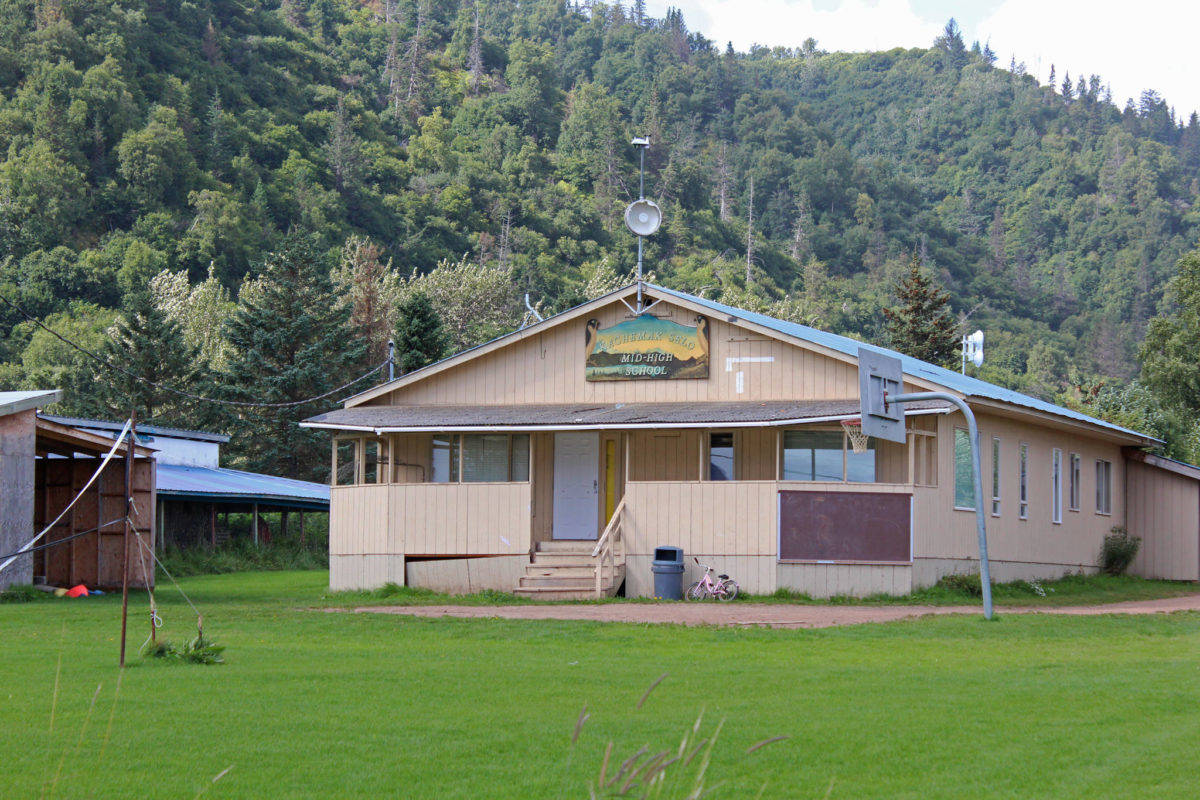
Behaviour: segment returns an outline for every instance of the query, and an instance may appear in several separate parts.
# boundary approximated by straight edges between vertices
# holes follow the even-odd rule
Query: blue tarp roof
[[[158,494],[160,498],[195,499],[214,501],[300,506],[310,508],[328,508],[331,490],[327,485],[230,469],[160,464],[156,468]]]
[[[901,359],[905,375],[927,380],[965,396],[989,399],[1024,407],[1154,441],[1154,437],[1113,424],[1049,402],[932,364],[891,350],[806,326],[733,307],[660,286],[647,284],[655,290],[669,296],[699,304],[718,314],[730,315],[792,337],[804,340],[856,358],[860,348],[865,348]]]

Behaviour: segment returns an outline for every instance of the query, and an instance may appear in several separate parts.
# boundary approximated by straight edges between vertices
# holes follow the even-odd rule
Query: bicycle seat
[[[726,574],[720,574],[718,577],[723,580],[729,579],[729,576]]]

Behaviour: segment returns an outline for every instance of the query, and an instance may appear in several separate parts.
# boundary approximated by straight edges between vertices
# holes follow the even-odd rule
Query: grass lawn
[[[996,606],[1052,606],[1086,605],[1176,597],[1196,593],[1197,586],[1189,582],[1145,579],[1126,575],[1096,575],[1072,575],[1057,580],[1034,583],[1018,581],[993,585],[993,599]],[[954,578],[974,578],[974,594],[962,585],[971,581],[944,581],[934,586],[919,589],[908,595],[840,596],[824,599],[815,599],[805,594],[784,590],[768,595],[739,595],[736,602],[824,605],[981,605],[978,576],[954,576]],[[555,601],[537,601],[503,592],[489,591],[466,595],[448,595],[426,589],[389,585],[375,590],[336,593],[324,599],[325,604],[346,607],[361,605],[526,605]],[[596,603],[655,603],[654,598],[631,598],[613,597],[579,602]]]
[[[772,798],[1195,797],[1200,791],[1194,744],[1200,740],[1200,614],[1124,617],[1003,616],[992,624],[967,616],[821,630],[713,629],[567,622],[429,619],[323,612],[326,575],[322,572],[277,572],[188,578],[183,584],[205,614],[207,632],[229,648],[221,667],[136,662],[118,682],[119,596],[0,605],[0,797],[237,797],[586,798],[609,739],[615,739],[614,762],[640,747],[673,748],[704,709],[703,734],[723,721],[707,773],[719,796]],[[159,590],[165,637],[186,637],[195,619],[165,583]],[[131,605],[131,650],[146,636],[146,598],[137,594]],[[585,702],[589,715],[573,748],[570,735]],[[636,702],[660,674],[668,674],[639,710]],[[789,738],[746,754],[751,744],[780,734]]]

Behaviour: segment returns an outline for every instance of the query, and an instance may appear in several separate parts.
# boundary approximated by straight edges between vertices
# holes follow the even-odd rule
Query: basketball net
[[[861,418],[857,419],[843,420],[841,424],[849,439],[852,451],[860,454],[868,451],[868,445],[869,437],[862,432]]]

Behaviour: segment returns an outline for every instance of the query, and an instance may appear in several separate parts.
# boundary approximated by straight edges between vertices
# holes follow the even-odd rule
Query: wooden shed
[[[952,392],[970,404],[980,425],[985,497],[974,498],[965,421],[948,403],[910,404],[904,444],[871,440],[857,453],[845,426],[859,418],[857,355],[862,342],[654,285],[628,287],[352,397],[340,408],[303,424],[333,431],[330,550],[332,588],[374,587],[389,581],[450,591],[507,590],[545,598],[608,594],[647,595],[653,590],[650,565],[656,546],[682,546],[694,581],[693,555],[735,576],[746,591],[765,594],[784,587],[817,596],[908,592],[951,573],[978,570],[974,505],[987,510],[993,577],[1000,581],[1097,571],[1104,535],[1126,521],[1126,451],[1157,444],[1152,437],[929,363],[874,347],[902,360],[905,390]]]
[[[113,445],[113,438],[39,418],[36,409],[60,399],[57,392],[0,393],[0,469],[2,476],[6,552],[14,552],[59,515],[87,483]],[[44,548],[17,559],[4,573],[0,573],[0,585],[40,582],[62,587],[83,583],[90,588],[113,589],[121,586],[124,566],[125,450],[123,446],[65,516],[47,532],[38,545],[64,541],[61,545]],[[152,449],[136,445],[133,472],[133,521],[135,530],[149,547],[154,547],[155,473]],[[153,584],[154,572],[149,553],[141,551],[134,539],[130,551],[130,586],[142,588]],[[11,398],[5,406],[3,394]],[[16,400],[15,394],[29,395]]]

